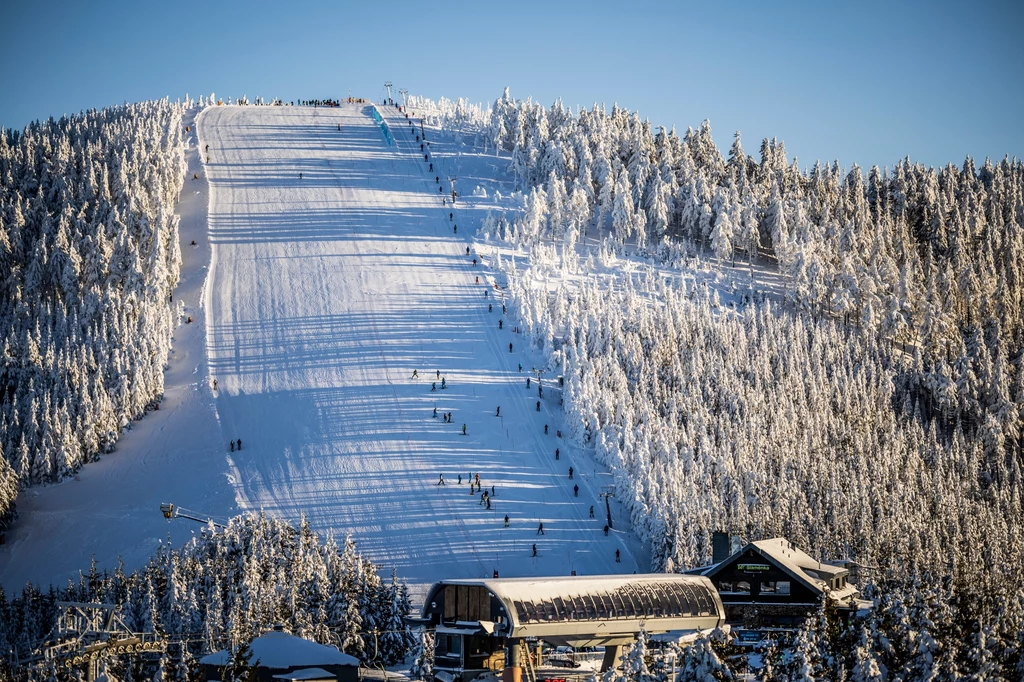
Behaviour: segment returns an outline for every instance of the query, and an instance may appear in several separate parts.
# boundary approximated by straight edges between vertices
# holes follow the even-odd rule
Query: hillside
[[[166,525],[157,508],[165,500],[221,518],[247,508],[294,520],[304,513],[315,529],[351,535],[365,555],[415,585],[445,576],[579,574],[642,570],[647,562],[620,520],[605,538],[599,493],[608,474],[555,436],[561,428],[556,391],[549,390],[537,411],[536,384],[525,386],[537,359],[510,327],[499,329],[501,293],[489,273],[467,256],[467,229],[497,204],[491,199],[468,196],[474,187],[509,192],[503,164],[473,148],[458,155],[460,200],[449,212],[412,136],[389,111],[397,146],[389,148],[365,104],[338,107],[217,107],[203,112],[189,150],[192,166],[181,198],[184,317],[175,338],[165,404],[121,439],[117,452],[84,469],[74,481],[31,491],[0,555],[0,583],[11,589],[27,580],[61,583],[95,556],[100,568],[115,566],[118,554],[136,566],[169,531],[180,541],[196,528],[181,520]],[[470,472],[495,489],[490,511],[468,493]],[[431,140],[443,158],[456,159],[454,140]],[[199,169],[194,155],[208,146],[210,159]],[[208,180],[208,237],[201,229]],[[53,546],[82,548],[53,556]],[[230,452],[229,441],[242,439],[242,451]]]

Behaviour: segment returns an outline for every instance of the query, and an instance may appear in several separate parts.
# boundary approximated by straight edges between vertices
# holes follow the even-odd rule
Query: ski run
[[[219,520],[249,509],[297,522],[303,514],[315,529],[353,537],[363,555],[407,580],[414,595],[441,578],[626,573],[648,570],[648,555],[631,534],[628,521],[612,498],[613,528],[605,532],[605,489],[612,476],[564,437],[556,372],[544,367],[502,305],[508,303],[501,275],[486,268],[470,235],[513,188],[502,160],[428,131],[427,161],[403,114],[381,107],[394,139],[390,146],[366,103],[326,107],[221,106],[204,109],[190,129],[188,178],[180,197],[182,278],[175,295],[183,304],[161,406],[122,435],[116,450],[61,484],[33,488],[19,498],[20,517],[0,554],[0,584],[12,590],[27,582],[63,584],[94,558],[100,569],[141,565],[161,541],[180,544],[200,527],[186,519],[165,520],[158,505],[165,501]],[[459,196],[452,206],[449,177],[458,175]]]

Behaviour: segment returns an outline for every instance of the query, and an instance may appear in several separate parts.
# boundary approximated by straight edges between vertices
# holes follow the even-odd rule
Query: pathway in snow
[[[351,532],[362,550],[415,584],[449,576],[568,574],[592,574],[637,568],[628,556],[615,564],[616,537],[603,537],[600,502],[593,479],[568,480],[569,457],[555,461],[556,437],[542,434],[549,412],[536,412],[536,389],[527,391],[518,363],[531,367],[522,337],[499,327],[500,306],[488,313],[483,272],[471,265],[466,241],[455,234],[435,182],[405,130],[397,129],[398,147],[389,149],[364,104],[337,108],[226,107],[208,111],[201,122],[202,139],[210,144],[210,235],[215,249],[208,296],[210,368],[219,381],[218,408],[226,441],[241,437],[244,450],[231,454],[240,506],[294,519],[305,513],[315,528]],[[491,511],[468,493],[471,471],[496,490]],[[587,519],[590,504],[597,506],[598,519]],[[439,415],[452,411],[453,423],[445,425]],[[437,370],[449,386],[442,391]],[[436,485],[442,472],[448,485]],[[536,535],[542,521],[547,535]]]

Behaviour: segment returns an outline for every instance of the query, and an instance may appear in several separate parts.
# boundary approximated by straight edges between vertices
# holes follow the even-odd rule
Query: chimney
[[[713,554],[712,559],[713,563],[717,565],[726,559],[730,556],[730,537],[728,533],[721,531],[714,531],[712,541],[712,550]]]

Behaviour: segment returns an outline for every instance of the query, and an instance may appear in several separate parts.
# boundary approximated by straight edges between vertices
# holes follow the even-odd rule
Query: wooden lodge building
[[[858,587],[851,582],[851,562],[819,562],[783,538],[775,538],[738,545],[732,543],[726,533],[716,533],[713,542],[713,565],[687,572],[708,578],[717,590],[723,604],[727,623],[749,629],[798,627],[806,617],[816,611],[823,598],[831,600],[840,611],[849,614],[870,607],[871,603],[860,599]]]

